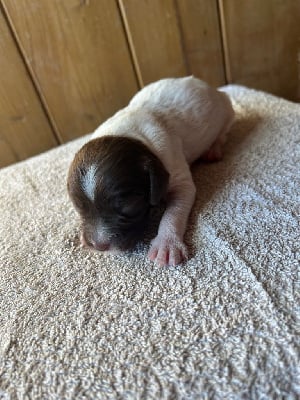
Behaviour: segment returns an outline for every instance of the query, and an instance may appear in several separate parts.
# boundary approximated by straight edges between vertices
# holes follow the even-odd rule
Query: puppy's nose
[[[109,243],[105,242],[98,242],[92,241],[92,246],[97,250],[101,251],[105,251],[109,249],[110,245]]]

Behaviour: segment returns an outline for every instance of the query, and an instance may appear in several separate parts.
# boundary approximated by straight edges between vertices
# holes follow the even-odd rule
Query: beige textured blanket
[[[132,252],[119,257],[84,251],[78,247],[78,219],[66,194],[66,172],[74,153],[87,138],[81,139],[37,157],[0,171],[0,399],[295,399],[300,397],[299,328],[299,280],[300,106],[244,87],[228,86],[224,89],[232,97],[237,116],[222,162],[214,164],[195,164],[193,171],[198,193],[186,236],[191,255],[190,260],[183,266],[162,269],[154,266],[146,258],[148,242],[144,241]]]

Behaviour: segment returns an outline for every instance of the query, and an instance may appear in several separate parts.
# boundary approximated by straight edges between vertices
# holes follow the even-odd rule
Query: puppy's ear
[[[166,195],[168,186],[169,178],[169,174],[165,168],[160,160],[153,154],[144,160],[144,168],[148,171],[149,175],[150,183],[150,204],[154,206],[158,204],[162,198]]]

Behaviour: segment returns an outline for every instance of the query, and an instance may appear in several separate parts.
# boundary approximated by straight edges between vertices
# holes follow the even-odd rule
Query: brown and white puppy
[[[68,179],[68,191],[73,202],[82,219],[83,227],[81,238],[83,244],[101,251],[125,250],[131,248],[142,236],[148,221],[150,207],[158,204],[162,198],[166,198],[166,209],[160,222],[157,235],[152,241],[148,256],[159,265],[177,265],[187,258],[187,250],[183,240],[187,222],[195,197],[195,188],[189,166],[192,162],[201,157],[209,161],[215,161],[222,158],[222,146],[233,121],[234,114],[230,101],[225,94],[210,87],[202,81],[193,77],[184,78],[164,79],[149,85],[136,94],[128,105],[100,126],[94,133],[91,140],[82,147],[76,155],[70,167]]]

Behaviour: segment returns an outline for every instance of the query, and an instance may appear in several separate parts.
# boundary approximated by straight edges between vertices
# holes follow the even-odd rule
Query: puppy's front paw
[[[165,237],[159,235],[152,240],[150,249],[148,255],[149,259],[155,262],[155,264],[160,266],[173,265],[171,266],[177,265],[187,259],[188,254],[187,249],[185,245],[179,238],[175,236]]]

